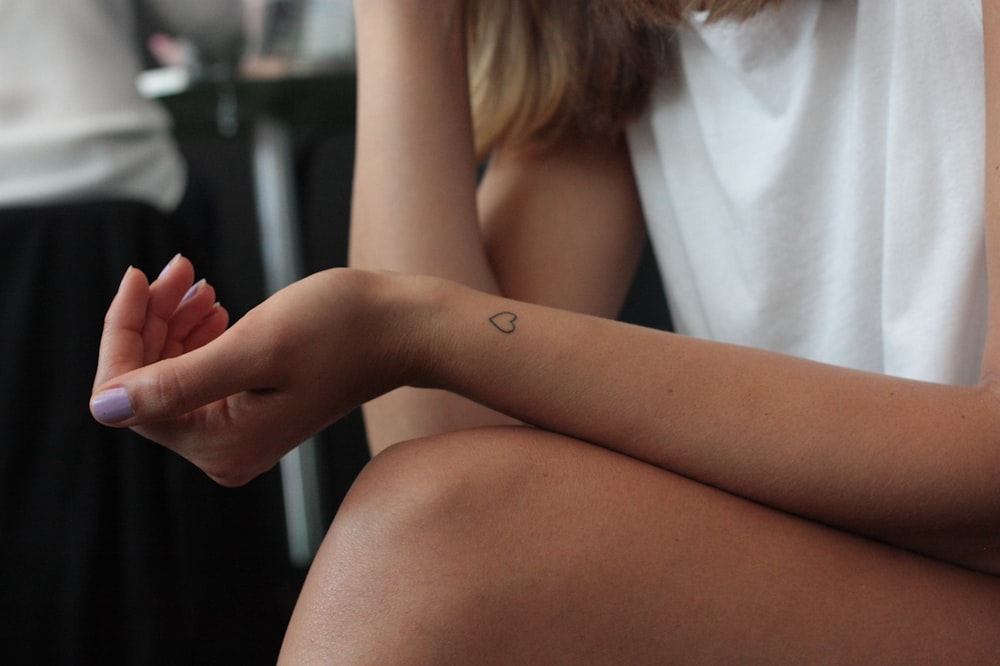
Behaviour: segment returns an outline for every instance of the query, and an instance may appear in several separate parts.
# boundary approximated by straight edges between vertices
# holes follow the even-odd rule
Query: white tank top
[[[677,67],[657,87],[650,112],[630,129],[629,138],[637,180],[677,332],[784,352],[838,365],[926,380],[971,384],[978,379],[986,316],[986,281],[983,242],[984,98],[981,12],[977,0],[788,0],[748,21],[705,24],[700,14],[679,34]]]

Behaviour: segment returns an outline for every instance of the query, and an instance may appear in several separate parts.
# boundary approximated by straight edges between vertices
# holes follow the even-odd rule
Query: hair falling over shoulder
[[[724,18],[746,18],[778,0],[506,0],[469,0],[467,12],[470,80],[477,152],[483,157],[498,145],[525,145],[553,141],[568,131],[589,135],[614,135],[645,109],[653,85],[670,56],[672,35],[693,11],[709,11],[709,21]]]

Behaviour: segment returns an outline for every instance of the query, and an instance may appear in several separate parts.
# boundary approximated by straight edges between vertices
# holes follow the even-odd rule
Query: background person
[[[190,178],[173,140],[166,113],[135,90],[142,59],[136,12],[173,33],[183,33],[200,45],[206,58],[228,57],[239,44],[242,17],[238,0],[132,2],[124,0],[0,0],[0,381],[0,617],[0,654],[10,663],[273,663],[286,616],[276,598],[275,572],[282,556],[281,535],[272,546],[263,487],[236,494],[220,492],[199,473],[126,433],[96,427],[77,399],[89,391],[107,294],[118,285],[123,262],[159,271],[178,251],[197,258],[203,271],[210,265],[211,209]],[[201,286],[205,296],[214,298],[210,284]]]

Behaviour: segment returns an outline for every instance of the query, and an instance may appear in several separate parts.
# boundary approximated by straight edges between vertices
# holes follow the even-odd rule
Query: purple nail
[[[158,275],[158,279],[163,277],[168,271],[177,261],[181,256],[179,252],[167,263]]]
[[[94,416],[98,421],[106,423],[116,423],[134,416],[134,409],[125,389],[120,387],[106,390],[96,395],[91,401],[91,410]]]
[[[182,298],[181,303],[186,302],[192,298],[205,283],[206,285],[206,279],[202,278],[191,287]]]

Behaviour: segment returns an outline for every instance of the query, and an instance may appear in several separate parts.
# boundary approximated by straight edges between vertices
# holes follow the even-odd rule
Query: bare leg
[[[399,445],[376,457],[349,494],[312,568],[288,630],[281,658],[287,663],[410,664],[477,663],[763,663],[994,663],[1000,654],[1000,582],[780,513],[606,450],[549,433],[520,427],[463,431]]]

